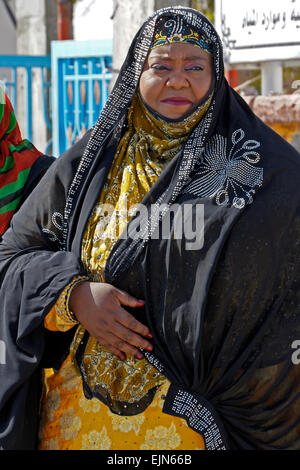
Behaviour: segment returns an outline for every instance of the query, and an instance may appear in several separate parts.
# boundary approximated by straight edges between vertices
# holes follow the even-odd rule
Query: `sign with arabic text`
[[[300,0],[243,0],[239,1],[233,0],[215,0],[215,22],[216,28],[221,37],[224,48],[225,60],[230,63],[260,62],[270,60],[283,60],[300,59]]]

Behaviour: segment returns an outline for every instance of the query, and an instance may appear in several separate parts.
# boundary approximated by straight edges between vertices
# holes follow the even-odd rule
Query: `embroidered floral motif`
[[[262,186],[263,176],[263,169],[255,166],[260,160],[260,154],[255,150],[261,146],[257,140],[247,140],[241,145],[237,145],[245,138],[245,133],[241,128],[232,133],[231,141],[232,145],[230,149],[228,139],[220,135],[214,135],[206,146],[204,152],[203,161],[195,177],[183,192],[200,197],[215,197],[216,203],[221,206],[228,206],[232,205],[238,209],[242,209],[245,205],[253,203],[253,196],[256,188]]]
[[[61,431],[61,436],[66,440],[71,440],[69,439],[75,440],[79,431],[81,427],[81,419],[77,416],[75,414],[73,409],[70,409],[63,411],[62,415],[60,419]]]
[[[144,415],[140,414],[135,416],[131,416],[130,419],[128,417],[124,416],[119,416],[108,411],[109,416],[111,416],[112,423],[112,427],[114,430],[118,430],[121,432],[127,433],[131,431],[134,431],[137,436],[140,431],[140,426],[144,423],[145,419]]]
[[[60,374],[63,379],[63,389],[69,390],[73,390],[75,387],[79,387],[81,385],[81,381],[80,376],[76,374],[76,370],[72,366],[71,363],[69,366],[64,369],[61,369]]]
[[[46,450],[60,450],[59,444],[57,438],[53,439],[49,439],[49,441],[48,441],[46,446]]]
[[[147,430],[145,439],[144,443],[140,447],[141,450],[156,450],[158,449],[163,450],[167,449],[171,450],[175,449],[180,445],[181,441],[180,437],[176,430],[174,423],[172,423],[169,428],[162,426],[158,426],[151,430]]]
[[[95,430],[88,433],[83,436],[81,450],[109,450],[111,446],[111,441],[108,436],[106,427],[104,425],[101,431],[102,432],[95,431]]]
[[[101,408],[101,403],[95,398],[88,400],[84,397],[83,397],[78,401],[79,405],[85,413],[89,412],[96,413],[100,412]]]
[[[55,390],[51,390],[53,391],[50,391],[47,397],[46,412],[47,416],[50,421],[53,421],[55,414],[55,413],[59,408],[61,403],[61,399],[60,392]]]

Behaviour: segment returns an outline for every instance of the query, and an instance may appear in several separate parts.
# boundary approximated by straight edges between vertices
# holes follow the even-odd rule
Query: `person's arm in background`
[[[35,148],[33,144],[26,139],[22,138],[20,130],[13,107],[9,99],[0,86],[0,236],[2,236],[9,226],[12,217],[39,181],[45,172],[56,158],[47,156]]]

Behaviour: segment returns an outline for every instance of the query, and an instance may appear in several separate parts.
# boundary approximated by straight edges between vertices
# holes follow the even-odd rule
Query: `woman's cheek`
[[[140,92],[143,98],[147,99],[148,96],[151,100],[151,98],[155,98],[158,94],[162,86],[162,81],[160,77],[155,77],[150,75],[146,75],[148,76],[143,77],[140,82]]]

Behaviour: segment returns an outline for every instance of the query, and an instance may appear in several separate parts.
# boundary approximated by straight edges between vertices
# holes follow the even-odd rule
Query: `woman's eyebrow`
[[[204,57],[194,56],[190,56],[183,59],[186,60],[201,60],[206,61],[210,58],[208,57]]]
[[[153,55],[150,57],[149,58],[151,59],[158,60],[162,60],[173,61],[177,59],[175,58],[171,58],[170,56],[162,54],[156,54],[158,55]],[[206,61],[210,58],[209,57],[191,56],[187,57],[184,57],[183,60],[188,61],[195,60]]]

